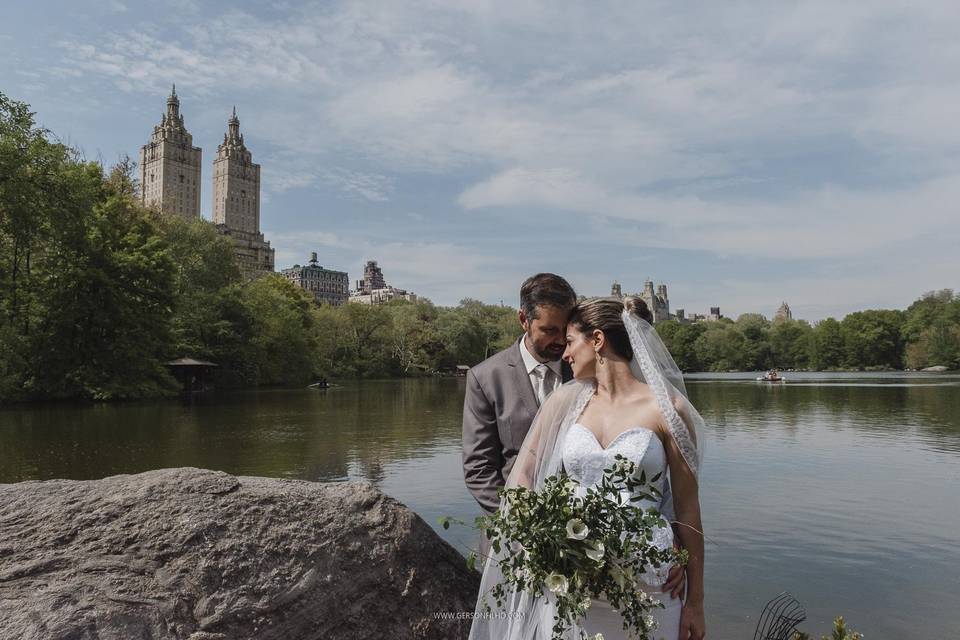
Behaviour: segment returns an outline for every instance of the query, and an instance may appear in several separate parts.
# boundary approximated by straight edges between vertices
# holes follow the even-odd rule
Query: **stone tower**
[[[144,205],[157,207],[162,213],[180,215],[186,218],[200,218],[201,162],[201,148],[192,146],[192,136],[185,128],[183,116],[180,112],[180,103],[174,87],[167,101],[167,111],[162,117],[159,125],[155,126],[149,142],[141,148],[140,157],[141,198]]]
[[[382,270],[378,265],[378,261],[372,260],[366,262],[364,269],[363,279],[358,281],[356,289],[359,293],[367,295],[376,290],[384,289],[387,287]]]
[[[213,220],[219,230],[233,239],[241,269],[246,275],[254,277],[260,273],[274,271],[274,252],[260,231],[260,165],[252,162],[252,154],[246,147],[239,129],[240,123],[234,107],[223,142],[218,146],[216,159],[213,164]]]
[[[777,311],[774,316],[774,320],[793,320],[792,312],[788,304],[784,301],[781,305]]]
[[[638,295],[645,301],[653,316],[654,323],[670,320],[669,303],[666,284],[662,284],[658,285],[655,292],[653,280],[645,280],[643,292]]]
[[[216,159],[213,164],[213,219],[215,224],[225,225],[232,230],[255,234],[259,233],[259,213],[260,165],[252,162],[252,154],[245,146],[243,136],[239,131],[239,122],[235,108],[228,122],[228,130],[224,135],[223,143],[218,146]]]
[[[616,297],[622,298],[623,296],[622,292],[622,288],[619,282],[614,281],[611,287],[611,296]]]

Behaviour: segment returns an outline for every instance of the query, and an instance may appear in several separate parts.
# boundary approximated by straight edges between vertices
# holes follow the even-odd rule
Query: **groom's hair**
[[[537,319],[537,307],[541,305],[553,306],[563,309],[571,309],[576,305],[577,301],[576,295],[572,287],[564,278],[552,273],[538,273],[526,279],[520,289],[520,306],[529,320]]]

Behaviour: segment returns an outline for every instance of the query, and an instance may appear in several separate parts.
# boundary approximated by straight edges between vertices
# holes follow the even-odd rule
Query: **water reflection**
[[[0,413],[0,482],[60,477],[87,479],[173,466],[200,466],[241,474],[293,477],[314,480],[342,480],[350,476],[350,463],[357,462],[361,476],[375,482],[383,481],[385,464],[408,457],[417,457],[450,439],[450,434],[458,428],[462,394],[462,380],[367,382],[324,391],[271,391],[218,396],[187,404],[176,402],[133,403],[118,405],[50,405],[4,408]]]
[[[766,385],[752,381],[721,383],[699,379],[688,384],[688,392],[717,437],[722,439],[731,431],[745,430],[757,433],[759,438],[766,429],[784,430],[789,433],[806,423],[824,424],[827,428],[860,430],[896,437],[906,430],[915,431],[924,436],[928,445],[935,449],[952,452],[960,450],[960,381],[951,380],[935,383],[912,384],[899,379],[896,384],[817,383],[813,382]]]

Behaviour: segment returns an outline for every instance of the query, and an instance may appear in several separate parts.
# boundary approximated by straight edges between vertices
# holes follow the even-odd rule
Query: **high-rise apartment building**
[[[233,240],[242,272],[252,277],[264,272],[274,272],[274,251],[260,231],[260,165],[252,161],[252,154],[246,147],[240,129],[240,123],[234,108],[222,143],[218,146],[216,159],[213,164],[213,220],[219,230]]]
[[[141,200],[146,205],[158,208],[162,213],[179,215],[188,218],[200,218],[201,162],[201,148],[193,146],[192,136],[185,127],[183,116],[180,112],[180,103],[174,86],[167,100],[167,112],[162,116],[160,124],[155,126],[149,142],[141,148],[140,157]]]

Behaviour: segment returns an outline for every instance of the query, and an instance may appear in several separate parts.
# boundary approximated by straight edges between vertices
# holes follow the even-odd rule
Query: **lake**
[[[788,590],[807,608],[808,621],[801,627],[819,638],[839,613],[868,639],[957,637],[960,616],[956,606],[960,555],[960,374],[801,374],[787,373],[787,384],[771,385],[754,381],[755,374],[700,374],[687,376],[689,394],[708,424],[701,488],[703,519],[707,534],[706,597],[709,638],[752,638],[759,611],[778,592]],[[90,479],[167,467],[196,466],[232,473],[324,481],[367,479],[410,507],[464,553],[476,544],[476,533],[463,527],[439,528],[436,518],[446,514],[470,521],[481,512],[462,482],[460,426],[464,382],[461,378],[350,382],[328,391],[274,390],[220,394],[191,402],[163,401],[97,405],[45,404],[0,408],[0,483],[53,478]]]

